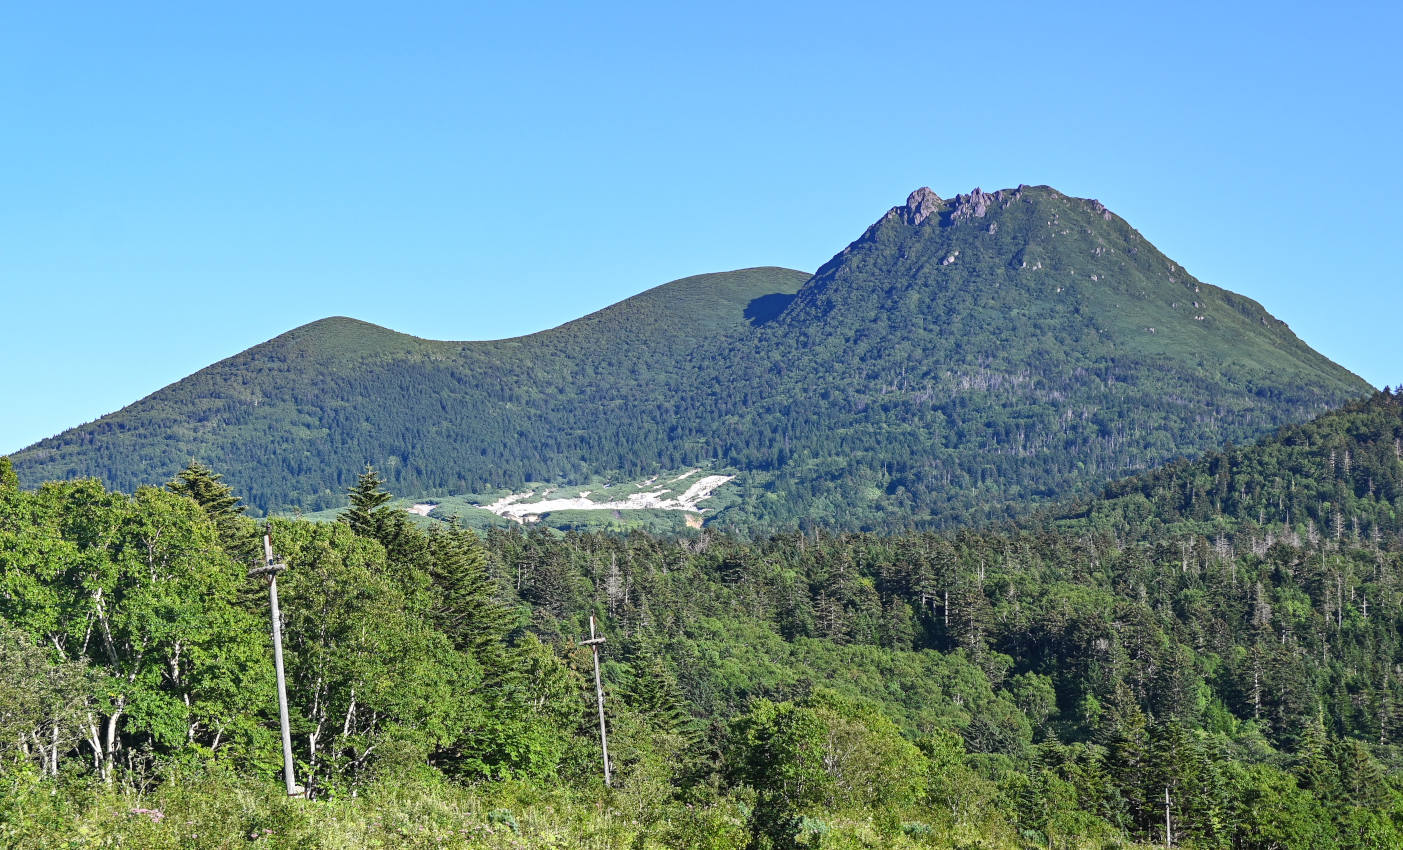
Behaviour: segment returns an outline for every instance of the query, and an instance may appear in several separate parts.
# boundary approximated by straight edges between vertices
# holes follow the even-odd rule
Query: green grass
[[[464,786],[430,776],[396,777],[361,788],[355,797],[313,801],[287,799],[279,783],[236,777],[216,764],[175,773],[150,791],[71,782],[64,784],[10,774],[0,795],[0,843],[13,850],[114,847],[147,850],[213,850],[368,850],[372,848],[409,848],[427,850],[591,850],[689,848],[700,850],[739,850],[746,846],[748,805],[745,797],[729,797],[691,804],[659,801],[650,787],[616,790],[503,782]],[[928,826],[941,821],[938,813],[913,811],[903,820],[832,812],[804,820],[803,840],[829,848],[933,848],[980,847],[992,850],[1020,850],[1023,846],[1009,829],[962,824],[953,830]],[[1069,838],[1058,847],[1099,849],[1100,843]],[[1128,850],[1148,845],[1122,844]]]

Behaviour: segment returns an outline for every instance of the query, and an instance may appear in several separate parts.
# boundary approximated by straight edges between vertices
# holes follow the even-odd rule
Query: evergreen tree
[[[231,487],[223,483],[222,476],[203,464],[192,459],[187,466],[165,485],[173,493],[189,498],[199,505],[213,522],[226,549],[241,562],[256,556],[249,525],[243,516],[246,510]]]
[[[630,658],[631,674],[623,694],[627,704],[646,718],[648,723],[659,731],[681,735],[689,744],[697,741],[700,735],[698,724],[687,709],[686,700],[676,679],[658,650],[651,635],[644,634],[637,642]]]
[[[515,622],[512,613],[497,600],[498,587],[488,572],[486,554],[474,533],[455,525],[448,530],[432,529],[427,537],[432,579],[437,592],[434,621],[460,651],[472,651],[486,667],[493,648],[499,648]]]
[[[242,514],[246,509],[230,487],[222,482],[222,475],[214,473],[212,469],[192,459],[189,464],[166,485],[170,491],[190,498],[200,505],[212,519]]]
[[[1151,757],[1146,718],[1128,687],[1123,682],[1117,682],[1110,701],[1107,722],[1102,726],[1107,754],[1106,763],[1112,781],[1124,802],[1128,815],[1138,825],[1146,827],[1156,822],[1155,788],[1151,772]]]
[[[1335,745],[1335,758],[1339,770],[1340,784],[1343,797],[1357,806],[1370,809],[1380,809],[1387,804],[1389,797],[1388,788],[1383,768],[1371,754],[1365,744],[1355,739],[1343,739]]]
[[[356,483],[348,492],[350,504],[338,517],[338,521],[347,523],[357,535],[378,539],[385,528],[391,511],[387,504],[393,496],[382,487],[382,480],[372,465],[367,464],[364,471],[359,475]]]
[[[388,504],[393,497],[383,486],[382,480],[374,467],[368,464],[354,486],[348,491],[349,505],[338,517],[338,521],[347,523],[357,535],[377,540],[387,550],[390,565],[396,572],[407,597],[426,602],[425,594],[429,581],[428,542],[424,534],[412,525],[406,511],[394,508]]]
[[[1320,799],[1333,799],[1339,794],[1339,772],[1331,757],[1331,746],[1318,713],[1305,724],[1293,763],[1294,771],[1301,787],[1312,792]]]
[[[1171,825],[1176,841],[1191,838],[1196,846],[1215,847],[1225,844],[1224,823],[1228,806],[1228,796],[1221,773],[1192,731],[1177,721],[1172,720],[1150,727],[1150,751],[1151,773],[1148,789],[1151,801],[1157,803],[1162,799],[1157,792],[1168,794],[1172,812]]]

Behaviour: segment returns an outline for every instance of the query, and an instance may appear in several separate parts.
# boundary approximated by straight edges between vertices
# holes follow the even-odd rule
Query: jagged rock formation
[[[913,226],[919,225],[929,217],[937,212],[944,204],[943,200],[928,187],[921,187],[911,193],[908,197],[905,207],[893,207],[893,212],[901,216],[905,221]]]

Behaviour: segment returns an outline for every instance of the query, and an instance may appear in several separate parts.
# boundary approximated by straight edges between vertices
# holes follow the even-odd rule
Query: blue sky
[[[105,414],[219,359],[321,316],[348,315],[432,339],[475,339],[516,335],[555,325],[660,283],[690,274],[773,263],[812,271],[918,185],[942,194],[1038,183],[1101,200],[1197,277],[1256,298],[1313,346],[1377,385],[1403,383],[1400,172],[1403,72],[1395,42],[1403,16],[1389,4],[1173,4],[1152,12],[1123,3],[616,4],[244,3],[228,11],[138,3],[12,4],[0,18],[0,453]]]

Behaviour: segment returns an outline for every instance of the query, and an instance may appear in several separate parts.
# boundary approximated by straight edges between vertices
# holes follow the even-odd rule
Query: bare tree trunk
[[[88,742],[92,748],[93,752],[93,767],[94,771],[100,771],[101,763],[101,759],[103,751],[99,739],[99,733],[98,726],[92,714],[88,713],[87,718],[88,722],[87,729],[89,736]]]
[[[116,733],[119,720],[123,713],[124,698],[119,695],[112,713],[107,720],[105,735],[105,746],[103,750],[103,756],[102,777],[105,783],[111,785],[115,751],[118,743]]]
[[[345,717],[343,725],[342,737],[345,738],[349,737],[353,722],[356,708],[355,688],[352,688],[350,694],[350,702]]]
[[[105,646],[110,661],[115,668],[120,666],[110,626],[106,617],[104,601],[101,588],[97,588],[94,595],[97,616]]]
[[[1253,713],[1254,719],[1260,719],[1262,702],[1261,701],[1260,672],[1254,661],[1253,678],[1253,684],[1251,693],[1253,702]]]

